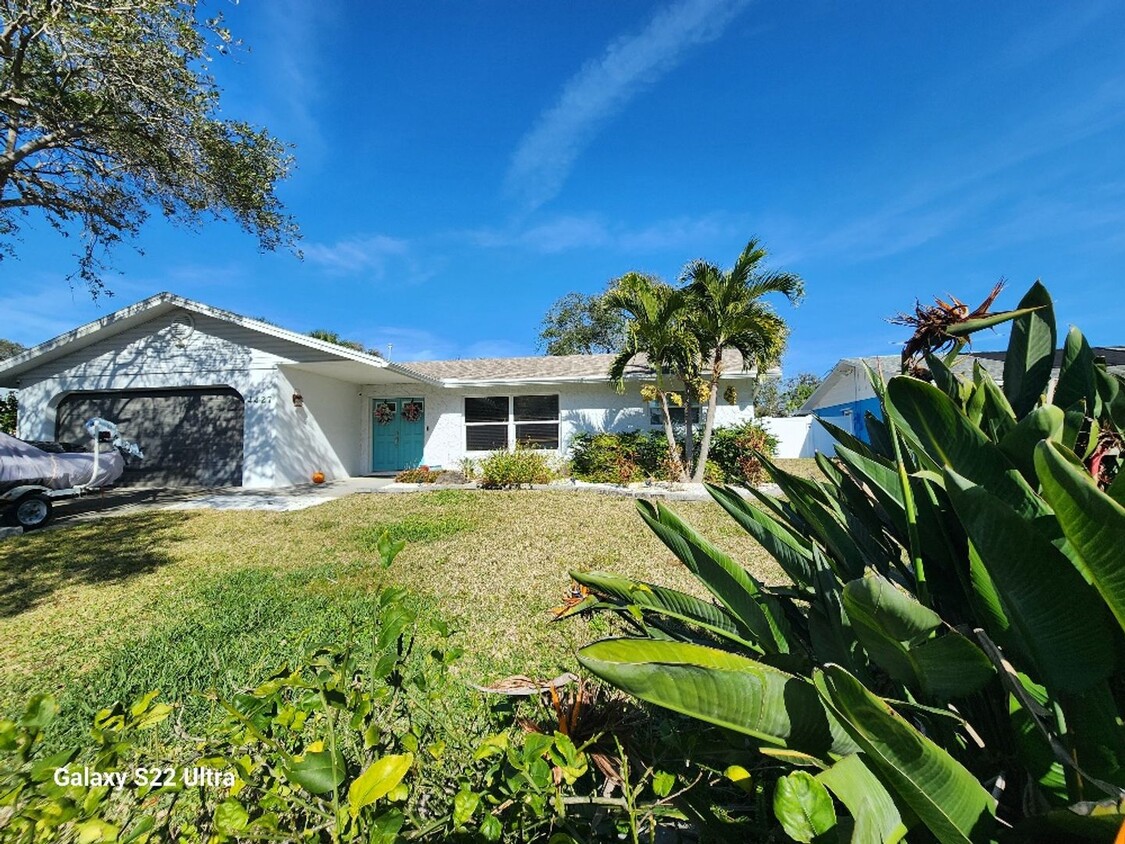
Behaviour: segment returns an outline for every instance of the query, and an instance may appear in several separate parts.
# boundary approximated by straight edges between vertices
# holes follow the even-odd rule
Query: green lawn
[[[245,512],[153,513],[88,522],[0,544],[0,715],[9,714],[33,691],[53,691],[64,705],[60,731],[76,731],[100,705],[159,687],[165,698],[185,702],[186,725],[204,714],[205,703],[189,692],[213,686],[229,691],[247,684],[313,640],[338,639],[365,628],[374,597],[386,585],[406,586],[421,599],[424,615],[438,615],[453,624],[466,655],[456,669],[465,682],[483,682],[513,673],[550,674],[575,667],[574,648],[607,632],[606,620],[550,622],[549,608],[561,602],[571,568],[601,569],[698,592],[692,578],[641,522],[632,500],[589,493],[439,491],[406,495],[358,495],[293,513]],[[773,561],[713,503],[675,502],[673,508],[767,582],[777,577]],[[384,528],[410,542],[389,571],[376,565],[375,540]]]

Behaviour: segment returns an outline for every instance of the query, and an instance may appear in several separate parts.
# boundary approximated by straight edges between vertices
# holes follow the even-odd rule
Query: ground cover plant
[[[453,672],[467,685],[519,673],[550,677],[574,668],[573,652],[579,644],[606,629],[600,620],[574,628],[543,623],[562,598],[560,578],[579,558],[640,577],[656,569],[682,589],[696,588],[664,548],[631,518],[632,502],[614,497],[558,492],[442,490],[404,495],[358,495],[291,513],[246,512],[150,513],[72,524],[0,544],[0,715],[13,716],[38,691],[55,693],[62,706],[46,737],[84,735],[95,711],[110,702],[132,700],[157,687],[167,699],[188,700],[191,691],[212,686],[228,694],[282,662],[297,658],[307,646],[355,631],[361,637],[380,589],[390,586],[410,589],[424,618],[440,615],[456,632],[454,642],[466,651]],[[714,504],[684,504],[697,522],[727,538],[745,559],[759,561],[758,575],[771,576],[776,566],[755,543],[727,522]],[[382,530],[409,542],[391,569],[371,571]],[[194,700],[183,707],[186,729],[210,715],[210,707]]]
[[[737,524],[767,547],[786,576],[768,585],[664,505],[640,502],[641,517],[708,589],[713,602],[645,581],[599,572],[572,573],[591,594],[568,611],[610,610],[634,626],[633,636],[598,641],[580,651],[580,662],[593,673],[649,702],[746,735],[758,750],[744,762],[773,783],[772,805],[780,828],[794,840],[898,841],[1113,840],[1125,819],[1125,679],[1121,666],[1125,605],[1125,479],[1119,471],[1125,415],[1125,380],[1106,371],[1076,328],[1066,338],[1057,385],[1048,384],[1057,340],[1050,296],[1037,282],[1013,312],[990,314],[991,298],[975,312],[957,302],[917,311],[918,334],[904,355],[904,370],[919,376],[924,361],[930,381],[904,374],[885,383],[871,373],[884,411],[868,445],[838,429],[835,460],[819,457],[820,479],[799,478],[762,458],[785,498],[757,492],[753,504],[723,487],[709,490]],[[973,330],[1013,321],[1002,389],[978,366],[971,379],[955,376],[949,367]]]
[[[598,840],[623,834],[629,841],[661,824],[684,825],[679,804],[703,772],[684,773],[683,752],[668,743],[679,731],[604,703],[589,687],[564,691],[559,709],[530,707],[472,688],[514,673],[548,677],[572,666],[576,631],[546,622],[559,598],[559,575],[576,556],[625,566],[639,575],[657,565],[675,577],[670,556],[643,530],[620,526],[631,504],[618,498],[560,493],[443,491],[405,496],[359,496],[295,513],[148,514],[64,527],[3,546],[2,673],[0,715],[0,792],[6,796],[0,840],[19,840],[30,818],[42,823],[37,836],[94,840],[251,839],[304,830],[310,840],[392,840],[404,838],[503,840]],[[42,773],[60,760],[112,769],[205,764],[238,772],[237,789],[176,787],[104,792],[82,786],[55,787]],[[413,758],[399,783],[369,804],[357,797],[381,770],[399,771],[409,753]],[[687,505],[706,523],[736,539],[713,504]],[[587,745],[608,722],[626,745]],[[407,542],[391,568],[376,565],[388,544]],[[613,794],[605,797],[606,759],[619,779]],[[620,529],[610,542],[585,529]],[[410,701],[388,715],[388,696]],[[610,629],[598,619],[578,637]],[[373,744],[372,720],[384,726]],[[330,751],[333,734],[342,755]]]

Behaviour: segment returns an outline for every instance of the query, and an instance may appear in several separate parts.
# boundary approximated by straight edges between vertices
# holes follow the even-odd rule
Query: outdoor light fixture
[[[302,408],[304,405],[304,400],[302,395],[298,392],[294,392],[292,396],[293,405],[298,408]]]

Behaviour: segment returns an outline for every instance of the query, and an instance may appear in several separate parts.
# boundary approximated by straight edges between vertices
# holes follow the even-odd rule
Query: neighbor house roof
[[[813,413],[820,405],[821,400],[841,378],[857,370],[861,377],[866,377],[863,371],[864,364],[887,378],[899,374],[901,367],[901,355],[881,355],[875,356],[841,358],[797,412],[801,414]],[[971,378],[975,364],[979,364],[994,381],[1002,384],[1006,351],[983,351],[962,354],[956,359],[952,368],[954,372]],[[1125,346],[1092,347],[1095,356],[1104,358],[1109,371],[1125,375]],[[1058,350],[1055,354],[1053,368],[1056,374],[1061,365],[1062,351]]]
[[[523,383],[606,381],[615,356],[611,354],[594,354],[498,358],[489,358],[407,362],[403,366],[452,386],[460,384]],[[737,351],[727,350],[724,354],[725,377],[754,376],[755,371],[743,372],[743,359]],[[640,354],[626,369],[625,376],[631,378],[652,377],[653,371],[645,357]]]

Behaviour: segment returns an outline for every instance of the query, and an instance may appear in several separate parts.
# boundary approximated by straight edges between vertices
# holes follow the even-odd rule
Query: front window
[[[650,416],[650,425],[654,427],[663,426],[663,413],[659,402],[653,402],[649,404]],[[683,407],[669,404],[669,414],[674,425],[685,426],[685,411]],[[691,416],[693,425],[698,425],[702,417],[701,412],[702,408],[698,405],[693,405],[691,409]]]
[[[513,416],[515,424],[515,438],[517,443],[526,447],[540,449],[557,450],[559,446],[559,395],[543,395],[541,396],[516,396],[513,400]]]
[[[486,451],[505,450],[515,444],[528,448],[554,450],[559,448],[560,434],[559,399],[557,395],[470,397],[465,398],[465,446],[467,451]]]
[[[505,396],[499,397],[465,398],[466,451],[484,451],[508,449],[509,409],[509,398]]]

